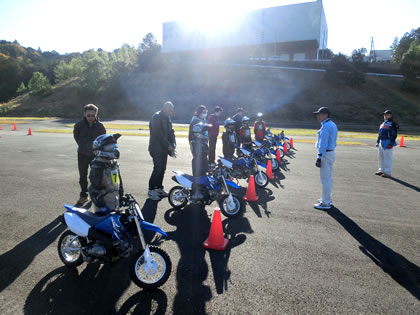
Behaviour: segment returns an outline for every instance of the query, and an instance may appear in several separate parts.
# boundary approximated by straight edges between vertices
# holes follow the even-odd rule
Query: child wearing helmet
[[[118,134],[107,134],[101,135],[94,140],[92,147],[95,157],[91,163],[91,169],[89,177],[91,184],[89,187],[89,191],[90,197],[93,203],[93,209],[96,214],[104,215],[113,210],[119,209],[123,194],[123,186],[118,161],[120,154],[118,149],[117,140],[122,135]]]
[[[252,148],[252,143],[251,132],[249,126],[250,118],[246,116],[245,115],[242,119],[242,122],[240,130],[240,142],[242,146],[243,147],[248,150]]]
[[[223,149],[223,155],[225,158],[232,159],[234,153],[237,146],[236,133],[235,131],[236,123],[233,119],[229,118],[225,120],[224,124],[225,130],[222,135]]]
[[[258,141],[262,141],[264,138],[266,126],[265,120],[264,122],[263,118],[263,114],[258,112],[257,119],[254,124],[254,129],[255,139]]]

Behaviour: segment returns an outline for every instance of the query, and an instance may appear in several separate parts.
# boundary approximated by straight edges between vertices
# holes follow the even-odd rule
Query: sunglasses
[[[90,118],[94,118],[97,116],[95,115],[86,115],[86,117]]]

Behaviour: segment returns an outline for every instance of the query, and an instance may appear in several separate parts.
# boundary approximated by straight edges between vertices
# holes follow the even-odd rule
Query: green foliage
[[[360,48],[362,49],[357,49],[353,50],[352,55],[352,60],[353,64],[359,65],[367,63],[365,61],[365,59],[367,51],[367,49],[365,48]]]
[[[391,47],[392,51],[392,61],[396,63],[401,63],[403,59],[404,54],[408,51],[412,42],[417,40],[418,42],[420,39],[420,27],[415,30],[414,29],[410,32],[409,33],[405,33],[403,37],[398,41],[397,37],[396,39],[395,37],[394,42]]]
[[[140,70],[147,71],[155,71],[159,69],[161,65],[162,61],[161,54],[161,46],[157,42],[152,33],[148,33],[143,39],[139,45],[138,56],[138,65]]]
[[[78,58],[73,58],[70,62],[66,62],[63,60],[60,61],[54,69],[55,76],[56,80],[56,82],[62,82],[71,78],[78,77],[82,76],[83,70],[83,63],[80,57],[76,57]]]
[[[20,95],[26,93],[28,89],[27,88],[24,83],[25,82],[23,82],[22,81],[20,85],[16,91],[18,95]]]
[[[357,60],[356,63],[351,63],[348,61],[346,56],[340,53],[338,55],[334,55],[331,61],[331,65],[326,69],[326,79],[332,83],[336,84],[340,84],[344,83],[353,86],[357,86],[366,81],[365,76],[362,70],[365,63],[360,63],[360,59],[363,54],[363,49],[355,50],[354,49],[352,57],[355,56]]]
[[[420,80],[420,40],[416,40],[411,43],[409,48],[405,54],[403,56],[401,65],[401,69],[403,74],[407,79],[414,80]]]
[[[46,76],[40,72],[34,72],[32,78],[30,79],[28,84],[28,88],[31,94],[40,95],[46,95],[50,93],[52,88],[50,82]]]
[[[405,78],[401,85],[401,89],[414,93],[420,92],[420,40],[416,40],[411,42],[410,46],[406,53],[403,56],[400,68]]]

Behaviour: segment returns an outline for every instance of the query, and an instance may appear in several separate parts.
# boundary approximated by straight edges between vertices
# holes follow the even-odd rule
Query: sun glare
[[[239,22],[240,17],[244,10],[234,5],[228,3],[223,5],[208,4],[189,10],[183,14],[182,21],[185,28],[197,30],[208,35],[216,35],[225,32],[232,31]]]

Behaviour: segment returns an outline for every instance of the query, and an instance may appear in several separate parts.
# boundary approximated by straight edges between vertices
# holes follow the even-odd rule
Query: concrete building
[[[317,1],[260,9],[247,12],[241,15],[234,26],[213,34],[202,31],[198,28],[187,27],[181,21],[163,23],[163,33],[162,52],[176,54],[213,58],[252,58],[278,60],[309,60],[318,59],[320,50],[327,49],[328,29],[323,7],[322,0]]]

